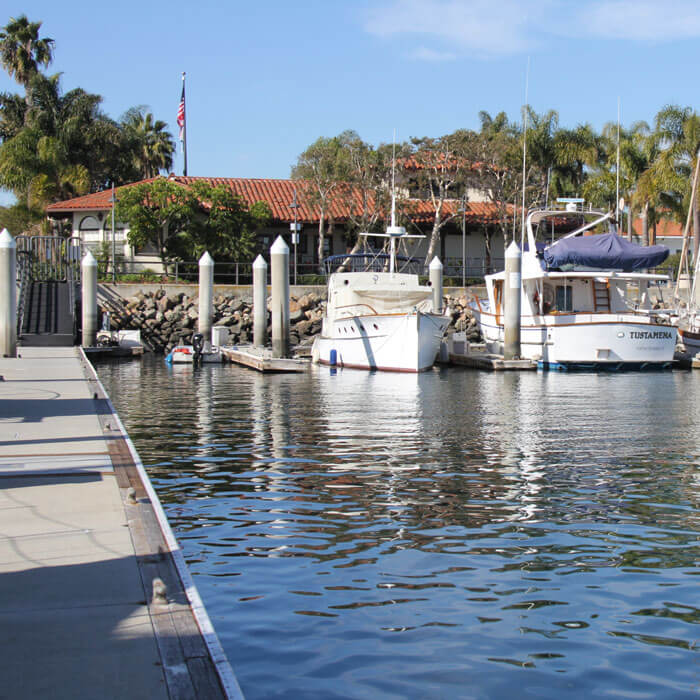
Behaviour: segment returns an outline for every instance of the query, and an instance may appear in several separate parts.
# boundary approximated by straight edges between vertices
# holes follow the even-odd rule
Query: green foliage
[[[117,192],[118,202],[114,216],[129,227],[128,242],[134,247],[152,246],[158,251],[164,264],[173,259],[196,260],[207,250],[217,262],[250,260],[253,253],[256,232],[269,223],[271,214],[267,203],[258,202],[249,209],[244,201],[224,185],[214,187],[203,181],[195,182],[190,188],[164,178],[158,178],[152,182],[121,188]]]
[[[10,76],[15,78],[18,83],[26,86],[31,79],[38,71],[38,65],[48,66],[52,59],[54,40],[47,37],[39,38],[38,33],[42,22],[29,22],[25,14],[17,18],[11,18],[7,25],[0,32],[0,63]]]
[[[117,192],[117,203],[114,216],[129,227],[127,238],[130,245],[136,247],[153,246],[167,270],[167,264],[171,258],[173,244],[182,236],[186,234],[198,208],[198,202],[190,191],[178,184],[161,177],[152,182],[121,188]]]
[[[170,133],[166,130],[167,124],[154,118],[153,114],[144,107],[140,106],[131,109],[122,117],[121,122],[127,147],[132,154],[132,164],[137,173],[135,179],[145,179],[157,176],[161,170],[169,171],[172,167],[176,144]]]
[[[15,237],[28,231],[32,230],[38,233],[42,222],[43,217],[42,212],[28,209],[24,203],[18,203],[14,205],[6,207],[0,207],[0,230],[6,229]]]
[[[305,275],[299,275],[297,279],[297,284],[300,286],[325,286],[327,282],[327,279],[325,275],[317,274],[316,275],[310,274]]]
[[[191,195],[196,203],[196,215],[192,216],[187,226],[172,242],[172,250],[182,259],[188,260],[197,259],[207,250],[216,261],[245,261],[251,259],[255,248],[255,233],[269,223],[271,215],[268,205],[263,202],[257,202],[249,210],[245,201],[224,185],[213,186],[203,181],[197,181],[191,187]]]
[[[31,23],[23,16],[12,20],[0,32],[0,65],[24,87],[24,96],[0,92],[0,187],[11,191],[30,208],[44,209],[46,204],[104,188],[113,182],[118,184],[157,175],[159,170],[171,168],[175,144],[164,122],[156,120],[145,108],[135,108],[127,112],[119,124],[101,112],[102,97],[76,87],[64,94],[61,90],[59,75],[48,76],[39,71],[41,66],[48,66],[52,59],[54,40],[37,36],[41,23]]]

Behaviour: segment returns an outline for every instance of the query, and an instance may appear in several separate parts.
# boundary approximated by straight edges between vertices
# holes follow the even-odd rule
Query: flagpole
[[[187,176],[187,139],[186,132],[187,134],[186,118],[185,95],[185,79],[186,73],[182,72],[183,89],[182,93],[183,111],[183,118],[182,137],[184,160],[183,172],[183,176]]]

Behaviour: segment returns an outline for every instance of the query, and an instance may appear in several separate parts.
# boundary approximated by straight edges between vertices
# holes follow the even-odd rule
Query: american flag
[[[185,88],[183,83],[181,99],[178,107],[177,116],[177,123],[179,127],[179,138],[182,142],[184,137],[185,121]]]

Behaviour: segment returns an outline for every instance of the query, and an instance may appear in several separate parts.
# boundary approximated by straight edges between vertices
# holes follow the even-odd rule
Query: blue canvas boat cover
[[[562,239],[545,248],[543,256],[548,269],[570,265],[612,270],[620,270],[626,272],[655,267],[663,262],[668,257],[670,250],[664,245],[642,246],[632,243],[614,233],[608,233]]]

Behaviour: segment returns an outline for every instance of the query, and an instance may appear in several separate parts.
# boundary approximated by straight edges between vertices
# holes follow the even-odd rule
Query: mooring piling
[[[289,304],[290,295],[289,272],[289,248],[280,234],[270,248],[271,266],[271,279],[272,291],[271,295],[272,347],[274,357],[284,358],[288,357],[289,347],[290,313]]]
[[[519,359],[521,355],[520,337],[521,327],[521,320],[522,254],[520,248],[514,239],[508,247],[505,254],[504,307],[504,346],[503,353],[505,361]]]
[[[204,350],[207,351],[211,349],[213,314],[213,294],[214,272],[214,260],[206,250],[199,260],[199,307],[198,330],[204,339]]]
[[[82,343],[83,347],[92,347],[96,345],[97,322],[97,262],[92,253],[88,250],[84,256],[81,265],[81,275],[82,321]]]
[[[0,235],[0,351],[3,357],[15,358],[17,354],[17,314],[16,291],[16,244],[14,239],[7,229],[3,229]]]
[[[429,277],[432,291],[433,313],[441,313],[443,304],[443,265],[437,256],[435,256],[429,266]]]
[[[253,344],[257,347],[264,347],[267,339],[267,277],[268,265],[262,255],[258,255],[253,264],[253,309],[254,331]]]

